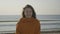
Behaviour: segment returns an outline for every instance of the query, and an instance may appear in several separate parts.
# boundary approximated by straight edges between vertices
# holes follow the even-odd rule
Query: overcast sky
[[[21,15],[23,7],[28,4],[32,5],[34,8],[38,16],[39,15],[60,15],[60,0],[0,0],[0,15]]]

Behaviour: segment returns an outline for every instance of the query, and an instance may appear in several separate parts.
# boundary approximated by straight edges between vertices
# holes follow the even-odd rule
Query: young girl
[[[23,8],[22,17],[19,21],[16,26],[16,34],[40,34],[40,23],[36,18],[36,14],[32,6],[31,5],[27,5]]]

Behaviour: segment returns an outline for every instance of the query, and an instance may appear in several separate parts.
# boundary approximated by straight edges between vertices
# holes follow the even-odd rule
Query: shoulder
[[[36,23],[40,24],[40,20],[36,19],[35,18],[35,23]]]
[[[40,22],[40,20],[36,19],[35,20],[35,21]]]
[[[24,18],[20,18],[17,20],[17,24],[19,24],[23,19]]]

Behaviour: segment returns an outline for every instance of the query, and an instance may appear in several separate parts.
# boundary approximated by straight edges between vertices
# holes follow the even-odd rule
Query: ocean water
[[[41,27],[41,31],[60,31],[60,15],[37,15],[37,19],[40,21]],[[16,29],[16,25],[20,17],[21,19],[21,16],[17,15],[0,15],[0,32],[11,31],[9,32],[14,31],[14,33]]]
[[[60,15],[37,15],[37,17],[36,15],[37,19],[42,20],[60,20]],[[18,21],[16,20],[22,17],[23,16],[17,15],[0,15],[0,21],[9,20]]]

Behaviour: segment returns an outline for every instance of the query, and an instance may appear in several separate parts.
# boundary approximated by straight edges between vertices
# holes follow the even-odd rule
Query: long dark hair
[[[32,10],[32,17],[36,18],[36,14],[34,8],[30,5],[26,5],[23,9],[22,15],[25,19],[24,10],[27,8],[31,8]]]

